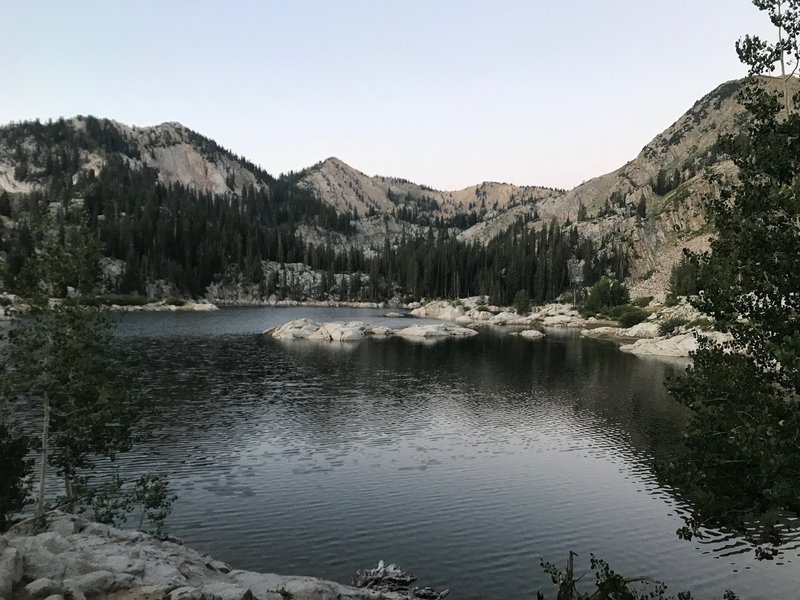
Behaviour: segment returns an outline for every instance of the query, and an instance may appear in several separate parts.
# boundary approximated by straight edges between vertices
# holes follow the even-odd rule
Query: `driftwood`
[[[381,592],[392,592],[404,594],[410,599],[431,600],[441,600],[449,594],[449,590],[438,592],[429,587],[410,587],[418,578],[408,573],[404,572],[395,564],[384,565],[382,559],[376,568],[356,572],[352,579],[352,583],[355,587],[375,590]]]

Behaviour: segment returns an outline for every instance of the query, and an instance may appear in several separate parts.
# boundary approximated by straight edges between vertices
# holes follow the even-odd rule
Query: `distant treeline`
[[[90,229],[96,231],[106,255],[125,262],[125,271],[116,293],[143,294],[147,280],[166,280],[186,295],[203,296],[208,285],[230,271],[239,272],[247,283],[258,284],[265,295],[286,292],[262,274],[262,261],[301,262],[327,273],[319,293],[379,301],[398,295],[416,297],[451,297],[486,294],[494,301],[509,304],[518,290],[525,289],[536,302],[549,301],[577,284],[590,285],[606,272],[623,278],[627,271],[627,254],[623,249],[603,244],[601,249],[578,237],[577,229],[520,220],[506,233],[486,245],[458,241],[446,228],[457,223],[432,223],[425,235],[408,235],[367,253],[359,250],[307,244],[296,232],[298,224],[314,225],[347,235],[356,230],[350,214],[340,214],[298,185],[298,173],[275,178],[253,166],[259,184],[226,194],[203,193],[179,184],[163,184],[153,169],[132,167],[126,158],[135,158],[141,150],[131,145],[109,122],[90,119],[81,131],[63,122],[12,126],[0,131],[5,145],[16,141],[22,179],[35,177],[45,191],[12,197],[0,193],[0,213],[12,218],[14,225],[0,232],[0,250],[6,253],[6,285],[12,289],[34,283],[24,281],[25,264],[35,249],[45,215],[55,215],[56,226],[67,227],[72,200],[82,198]],[[99,171],[79,170],[81,153],[90,150],[103,152],[107,161]],[[363,273],[364,283],[337,289],[335,273]],[[201,139],[207,152],[227,153],[209,140]],[[457,225],[470,225],[476,217],[470,215]],[[34,148],[21,142],[32,137],[36,142]]]

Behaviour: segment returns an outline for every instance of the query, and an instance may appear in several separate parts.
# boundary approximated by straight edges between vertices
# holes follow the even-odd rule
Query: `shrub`
[[[676,329],[687,324],[687,320],[679,317],[673,317],[666,320],[659,324],[659,333],[661,336],[665,336],[669,335]]]
[[[622,307],[618,307],[617,314],[619,315],[615,317],[621,326],[625,328],[631,327],[640,323],[646,319],[650,314],[646,311],[642,310],[641,308],[630,305]]]
[[[677,295],[670,291],[666,296],[664,306],[671,307],[675,306],[679,304],[679,299]]]
[[[593,313],[603,312],[603,310],[616,306],[627,304],[629,300],[628,290],[624,284],[615,279],[604,277],[597,281],[592,287],[585,301],[583,307],[585,311]]]
[[[643,308],[647,307],[653,299],[653,296],[640,296],[635,299],[632,303],[633,305],[638,307]]]
[[[175,297],[172,297],[165,299],[165,303],[172,306],[182,306],[185,304],[185,300]]]
[[[706,317],[701,317],[691,321],[688,325],[693,328],[695,327],[700,329],[704,331],[710,330],[713,326],[712,320]]]

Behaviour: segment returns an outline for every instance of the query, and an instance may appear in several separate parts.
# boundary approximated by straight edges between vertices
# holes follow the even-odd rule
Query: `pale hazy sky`
[[[300,0],[155,1],[3,0],[3,26],[0,30],[0,122],[90,114],[141,126],[176,120],[276,173],[303,168],[332,155],[367,173],[397,176],[447,190],[486,180],[568,187],[623,165],[710,89],[745,72],[735,55],[733,42],[744,33],[770,33],[768,22],[747,0]]]

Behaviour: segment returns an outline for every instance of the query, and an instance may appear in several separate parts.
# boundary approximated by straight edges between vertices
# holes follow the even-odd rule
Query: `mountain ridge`
[[[735,97],[741,80],[727,81],[696,101],[688,111],[643,147],[639,154],[620,168],[589,180],[569,190],[486,181],[460,190],[442,191],[398,177],[370,176],[332,156],[304,169],[277,177],[174,120],[151,126],[129,126],[109,119],[81,116],[44,124],[37,121],[0,126],[0,190],[15,198],[72,186],[86,177],[98,177],[110,161],[121,161],[131,171],[151,171],[162,185],[187,187],[202,193],[244,201],[256,193],[286,193],[286,202],[297,202],[298,195],[310,197],[339,215],[289,221],[288,227],[310,244],[363,251],[369,256],[401,245],[406,240],[427,235],[454,236],[463,243],[485,245],[502,236],[519,235],[520,227],[536,233],[554,222],[564,228],[571,228],[597,248],[625,248],[631,257],[629,269],[634,288],[663,297],[669,273],[685,248],[705,249],[709,234],[703,212],[703,199],[718,192],[710,173],[725,180],[735,177],[735,170],[721,155],[716,140],[740,127],[744,114]],[[322,215],[318,206],[311,214]]]

